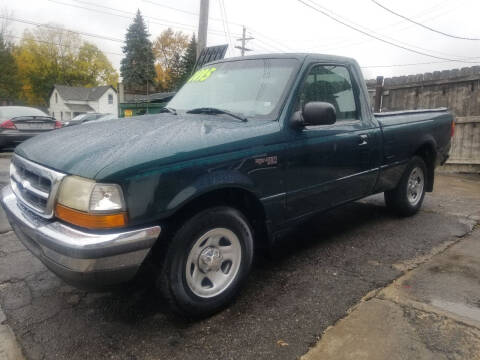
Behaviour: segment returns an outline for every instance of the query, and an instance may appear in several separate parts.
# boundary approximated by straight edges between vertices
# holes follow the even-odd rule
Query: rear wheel
[[[425,163],[422,158],[415,156],[409,163],[401,179],[396,188],[384,193],[386,205],[398,214],[402,216],[411,216],[418,212],[423,202],[425,194],[425,185],[427,172]]]
[[[228,207],[215,207],[203,211],[188,220],[182,225],[171,239],[163,261],[162,268],[157,281],[157,285],[163,297],[167,299],[173,310],[182,315],[190,317],[200,317],[209,315],[223,308],[232,301],[244,282],[250,270],[253,257],[253,240],[252,233],[249,223],[238,210]]]

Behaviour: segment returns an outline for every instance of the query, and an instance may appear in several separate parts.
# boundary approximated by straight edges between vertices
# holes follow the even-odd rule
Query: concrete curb
[[[13,153],[14,152],[0,152],[0,158],[4,158],[9,159],[12,157]]]
[[[6,318],[1,308],[0,309],[0,360],[25,360],[20,347],[17,342],[16,338],[13,332],[10,327],[6,323]]]
[[[480,233],[477,221],[466,220],[469,229],[465,234],[436,248],[432,249],[431,253],[406,264],[400,270],[404,273],[385,287],[373,290],[347,311],[347,315],[325,330],[316,344],[299,359],[304,360],[364,360],[457,358],[480,359],[480,310],[475,306],[466,306],[471,303],[471,298],[477,299],[480,292],[472,293],[476,287],[476,278],[469,275],[478,273],[480,266],[478,251],[480,247]],[[445,288],[437,285],[444,284]]]

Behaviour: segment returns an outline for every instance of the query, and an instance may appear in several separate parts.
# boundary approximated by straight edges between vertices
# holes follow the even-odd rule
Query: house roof
[[[116,90],[110,85],[94,87],[89,88],[83,87],[75,87],[64,85],[54,85],[53,89],[56,89],[60,95],[64,100],[85,101],[95,101],[99,99],[110,87],[116,92]]]
[[[92,107],[86,104],[66,104],[66,105],[71,111],[76,112],[93,112],[94,110]]]

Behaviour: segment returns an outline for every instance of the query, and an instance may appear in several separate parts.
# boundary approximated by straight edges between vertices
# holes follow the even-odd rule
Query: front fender
[[[206,171],[201,168],[191,168],[178,172],[166,173],[156,173],[145,177],[135,178],[125,184],[125,191],[129,216],[129,222],[132,226],[150,222],[154,222],[168,217],[174,213],[188,202],[208,192],[224,188],[237,188],[246,190],[257,196],[258,194],[255,188],[253,180],[241,172],[237,169],[218,169]]]
[[[245,190],[257,195],[255,190],[253,181],[242,173],[236,170],[219,170],[217,171],[205,174],[197,179],[189,185],[180,190],[171,200],[167,205],[166,210],[169,213],[174,212],[185,204],[200,196],[212,191],[227,188],[237,188]]]

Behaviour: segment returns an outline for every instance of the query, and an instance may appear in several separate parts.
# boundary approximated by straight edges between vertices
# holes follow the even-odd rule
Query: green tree
[[[172,91],[176,91],[180,87],[183,74],[182,63],[182,57],[180,54],[176,54],[173,56],[171,68],[169,73],[170,75],[170,79],[169,86],[168,90]]]
[[[88,86],[94,86],[98,84],[107,84],[116,87],[118,80],[118,74],[104,53],[94,45],[85,41],[78,52],[74,76],[78,77],[77,81]]]
[[[149,35],[146,29],[146,26],[139,10],[138,10],[135,18],[133,22],[128,28],[126,36],[125,45],[123,48],[123,52],[125,56],[121,61],[121,65],[120,70],[123,81],[126,85],[135,86],[145,85],[148,82],[154,82],[155,77],[154,56],[151,41],[148,39]]]
[[[157,82],[161,85],[163,90],[175,90],[178,86],[181,73],[181,61],[184,53],[188,46],[188,35],[187,35],[180,31],[175,32],[170,28],[166,29],[155,39],[153,48],[156,62],[157,60]]]
[[[196,41],[195,34],[193,34],[188,46],[185,52],[182,57],[180,65],[181,67],[181,74],[178,80],[177,88],[181,87],[188,79],[192,75],[196,62],[197,43]]]
[[[14,52],[19,75],[22,85],[20,98],[29,104],[36,105],[44,105],[48,103],[48,96],[54,84],[62,84],[74,86],[84,86],[89,87],[108,84],[116,86],[118,79],[118,74],[106,57],[95,45],[84,41],[76,34],[56,26],[39,27],[32,32],[28,30],[24,32],[21,42]]]
[[[2,33],[0,33],[0,103],[4,101],[8,103],[17,100],[21,88],[19,79],[18,74],[18,68],[14,57],[12,53],[14,47],[4,39]]]

